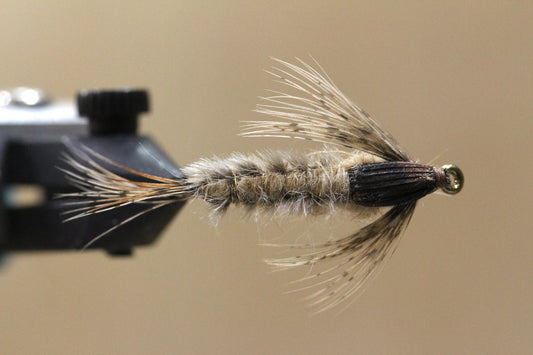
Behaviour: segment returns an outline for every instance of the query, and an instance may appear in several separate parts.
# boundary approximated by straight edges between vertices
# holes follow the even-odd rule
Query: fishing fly
[[[73,149],[65,159],[70,168],[65,170],[68,177],[81,191],[66,195],[83,199],[82,205],[71,210],[71,220],[132,204],[144,204],[147,208],[93,239],[91,243],[142,214],[169,204],[192,199],[205,200],[215,216],[220,216],[233,204],[261,213],[309,216],[332,214],[341,209],[357,215],[378,215],[374,220],[347,236],[312,245],[292,245],[291,249],[302,250],[295,256],[266,260],[273,267],[283,269],[306,266],[314,270],[301,280],[310,282],[309,288],[316,288],[308,298],[310,303],[320,311],[334,307],[353,298],[363,284],[379,267],[384,259],[393,252],[400,236],[412,217],[418,199],[439,189],[448,194],[456,194],[463,188],[464,179],[461,170],[455,165],[434,166],[420,164],[411,159],[391,135],[384,130],[363,110],[351,102],[338,88],[317,62],[311,65],[299,60],[297,65],[274,58],[275,64],[269,74],[287,90],[273,91],[258,104],[256,111],[274,118],[269,120],[244,122],[241,135],[245,137],[273,137],[309,140],[324,145],[321,149],[307,153],[266,151],[251,154],[235,153],[225,157],[202,159],[183,168],[185,178],[170,179],[139,172],[117,163],[85,147]],[[127,179],[105,168],[104,164],[112,164],[117,170],[136,175],[138,180]]]

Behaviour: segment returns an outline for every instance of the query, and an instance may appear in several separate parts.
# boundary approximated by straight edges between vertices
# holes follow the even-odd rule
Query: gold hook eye
[[[442,166],[442,170],[443,170],[448,182],[442,189],[443,191],[449,194],[455,194],[461,191],[463,187],[464,183],[464,176],[461,170],[456,165],[450,164]]]

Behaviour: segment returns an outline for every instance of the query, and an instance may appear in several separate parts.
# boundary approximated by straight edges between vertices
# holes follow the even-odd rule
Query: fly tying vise
[[[385,257],[393,252],[400,235],[411,219],[418,199],[439,189],[449,194],[456,194],[463,188],[464,178],[461,171],[456,165],[432,166],[415,163],[390,135],[385,131],[363,110],[354,104],[342,93],[318,64],[314,67],[301,61],[296,65],[274,58],[278,66],[268,73],[295,94],[274,91],[258,105],[256,111],[280,119],[245,122],[241,135],[247,137],[274,137],[302,139],[325,144],[325,149],[310,153],[280,152],[235,153],[223,158],[202,159],[183,168],[185,179],[170,179],[139,172],[119,164],[85,147],[73,150],[64,158],[69,167],[65,171],[71,182],[81,190],[65,197],[85,198],[81,205],[70,211],[73,215],[68,219],[75,219],[132,204],[143,204],[147,206],[144,213],[175,202],[200,198],[208,203],[215,215],[220,215],[232,204],[243,206],[248,209],[280,215],[310,215],[330,214],[341,208],[362,215],[381,214],[375,220],[348,236],[316,245],[292,245],[296,249],[309,249],[297,256],[267,260],[270,265],[282,269],[298,266],[321,266],[329,261],[335,261],[331,265],[302,279],[314,281],[308,288],[318,287],[308,300],[321,311],[334,307],[353,296]],[[105,163],[117,169],[138,176],[138,180],[127,179],[105,168]],[[117,225],[114,229],[133,219],[137,214]],[[109,230],[93,239],[91,243],[107,234]],[[382,213],[382,207],[391,207],[386,212]]]

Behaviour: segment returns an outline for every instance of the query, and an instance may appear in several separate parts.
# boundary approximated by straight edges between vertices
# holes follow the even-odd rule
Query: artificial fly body
[[[86,203],[72,211],[74,219],[132,204],[146,204],[146,212],[172,203],[192,199],[205,200],[216,215],[221,215],[232,204],[243,206],[247,209],[279,215],[296,215],[311,216],[332,213],[340,209],[363,215],[378,214],[377,218],[350,235],[318,245],[291,246],[308,250],[292,257],[267,260],[270,265],[283,269],[299,266],[313,267],[325,265],[331,260],[331,265],[305,277],[317,289],[309,297],[310,303],[320,311],[339,305],[352,297],[386,257],[394,251],[396,243],[412,217],[418,199],[439,189],[451,195],[461,191],[464,181],[462,171],[452,164],[439,167],[415,163],[390,135],[342,93],[318,64],[314,67],[301,61],[297,65],[274,59],[277,65],[268,73],[294,93],[273,91],[271,96],[263,98],[255,111],[280,119],[274,120],[245,122],[241,135],[247,137],[274,137],[302,139],[327,144],[324,149],[310,153],[260,152],[253,154],[234,153],[224,158],[202,159],[183,168],[185,178],[169,179],[134,171],[110,160],[87,148],[74,152],[66,158],[69,168],[66,172],[69,178],[81,191],[68,196],[85,199]],[[100,162],[112,164],[120,170],[137,175],[140,181],[129,180],[104,168]],[[103,237],[109,230],[93,240]],[[383,207],[390,208],[383,213]],[[130,218],[117,226],[128,222]]]

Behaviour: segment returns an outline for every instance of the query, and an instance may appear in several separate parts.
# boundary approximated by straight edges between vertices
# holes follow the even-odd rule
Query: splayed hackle
[[[282,119],[284,121],[253,121],[245,122],[241,135],[249,137],[273,137],[302,139],[336,145],[345,148],[367,152],[388,161],[400,161],[409,160],[408,156],[398,144],[392,136],[380,128],[376,122],[363,110],[349,100],[337,87],[328,76],[316,62],[317,69],[298,59],[302,67],[277,59],[271,58],[283,67],[274,67],[268,73],[274,76],[281,83],[296,92],[296,94],[278,91],[271,91],[274,95],[262,98],[263,102],[257,105],[257,112]]]

